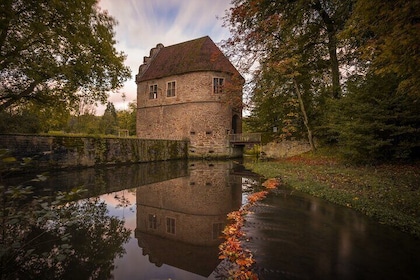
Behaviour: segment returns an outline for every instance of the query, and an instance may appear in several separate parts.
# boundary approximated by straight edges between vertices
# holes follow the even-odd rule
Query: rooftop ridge
[[[139,72],[136,76],[136,83],[143,81],[160,78],[168,76],[183,74],[199,71],[212,71],[223,72],[240,75],[236,69],[209,36],[204,36],[198,38],[175,44],[164,47],[162,44],[158,44],[150,50],[150,57],[144,57],[143,63],[139,68]]]
[[[150,65],[151,62],[156,56],[163,47],[164,49],[164,45],[161,43],[159,43],[155,46],[157,47],[151,48],[148,58],[147,56],[144,56],[143,59],[143,65],[142,63],[139,67],[139,72],[137,76],[136,74],[136,79],[137,81],[137,77],[141,77],[143,73],[147,70]]]

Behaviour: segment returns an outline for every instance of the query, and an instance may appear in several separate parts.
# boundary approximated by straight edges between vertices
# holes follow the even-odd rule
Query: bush
[[[399,80],[396,76],[390,75],[382,77],[368,74],[364,80],[356,78],[348,82],[348,93],[341,99],[331,101],[331,109],[328,115],[330,121],[329,132],[333,135],[337,135],[337,141],[345,158],[353,162],[370,163],[381,161],[414,159],[419,157],[420,129],[420,116],[418,112],[418,97],[397,91]]]

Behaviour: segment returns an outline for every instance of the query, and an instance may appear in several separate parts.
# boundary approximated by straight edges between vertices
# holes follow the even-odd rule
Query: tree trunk
[[[334,22],[326,11],[322,6],[319,0],[316,0],[312,6],[319,14],[321,18],[325,25],[327,31],[328,37],[327,48],[328,46],[329,57],[332,79],[332,98],[339,98],[341,95],[340,77],[339,66],[337,55],[337,47],[336,28]]]
[[[304,118],[304,124],[307,130],[308,136],[308,140],[311,148],[314,152],[316,149],[313,140],[313,136],[312,131],[309,126],[308,119],[306,112],[306,110],[303,102],[301,93],[297,84],[296,79],[293,79],[294,84],[298,98],[300,106],[300,108]]]
[[[28,88],[16,95],[2,96],[0,96],[0,111],[4,111],[5,110],[9,107],[17,103],[21,100],[25,99],[29,100],[32,93],[35,88],[38,84],[38,83],[34,81],[30,84]]]

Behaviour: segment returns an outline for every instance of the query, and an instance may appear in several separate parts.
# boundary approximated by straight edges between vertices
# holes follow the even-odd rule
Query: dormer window
[[[224,78],[213,78],[213,93],[217,94],[222,93],[223,93]]]
[[[175,81],[171,81],[173,82],[168,82],[167,85],[167,97],[174,97],[175,95]]]
[[[149,99],[157,99],[157,84],[153,84],[155,85],[150,85],[149,90]]]

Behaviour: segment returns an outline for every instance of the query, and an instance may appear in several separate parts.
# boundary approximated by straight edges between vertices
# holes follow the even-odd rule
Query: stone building
[[[136,76],[137,90],[137,137],[147,139],[190,140],[189,157],[198,157],[217,156],[221,157],[238,156],[241,152],[240,147],[236,147],[229,142],[229,134],[242,133],[242,87],[245,80],[209,37],[205,36],[197,39],[166,47],[160,44],[150,50],[150,57],[144,57],[144,62],[139,68],[139,72]]]

